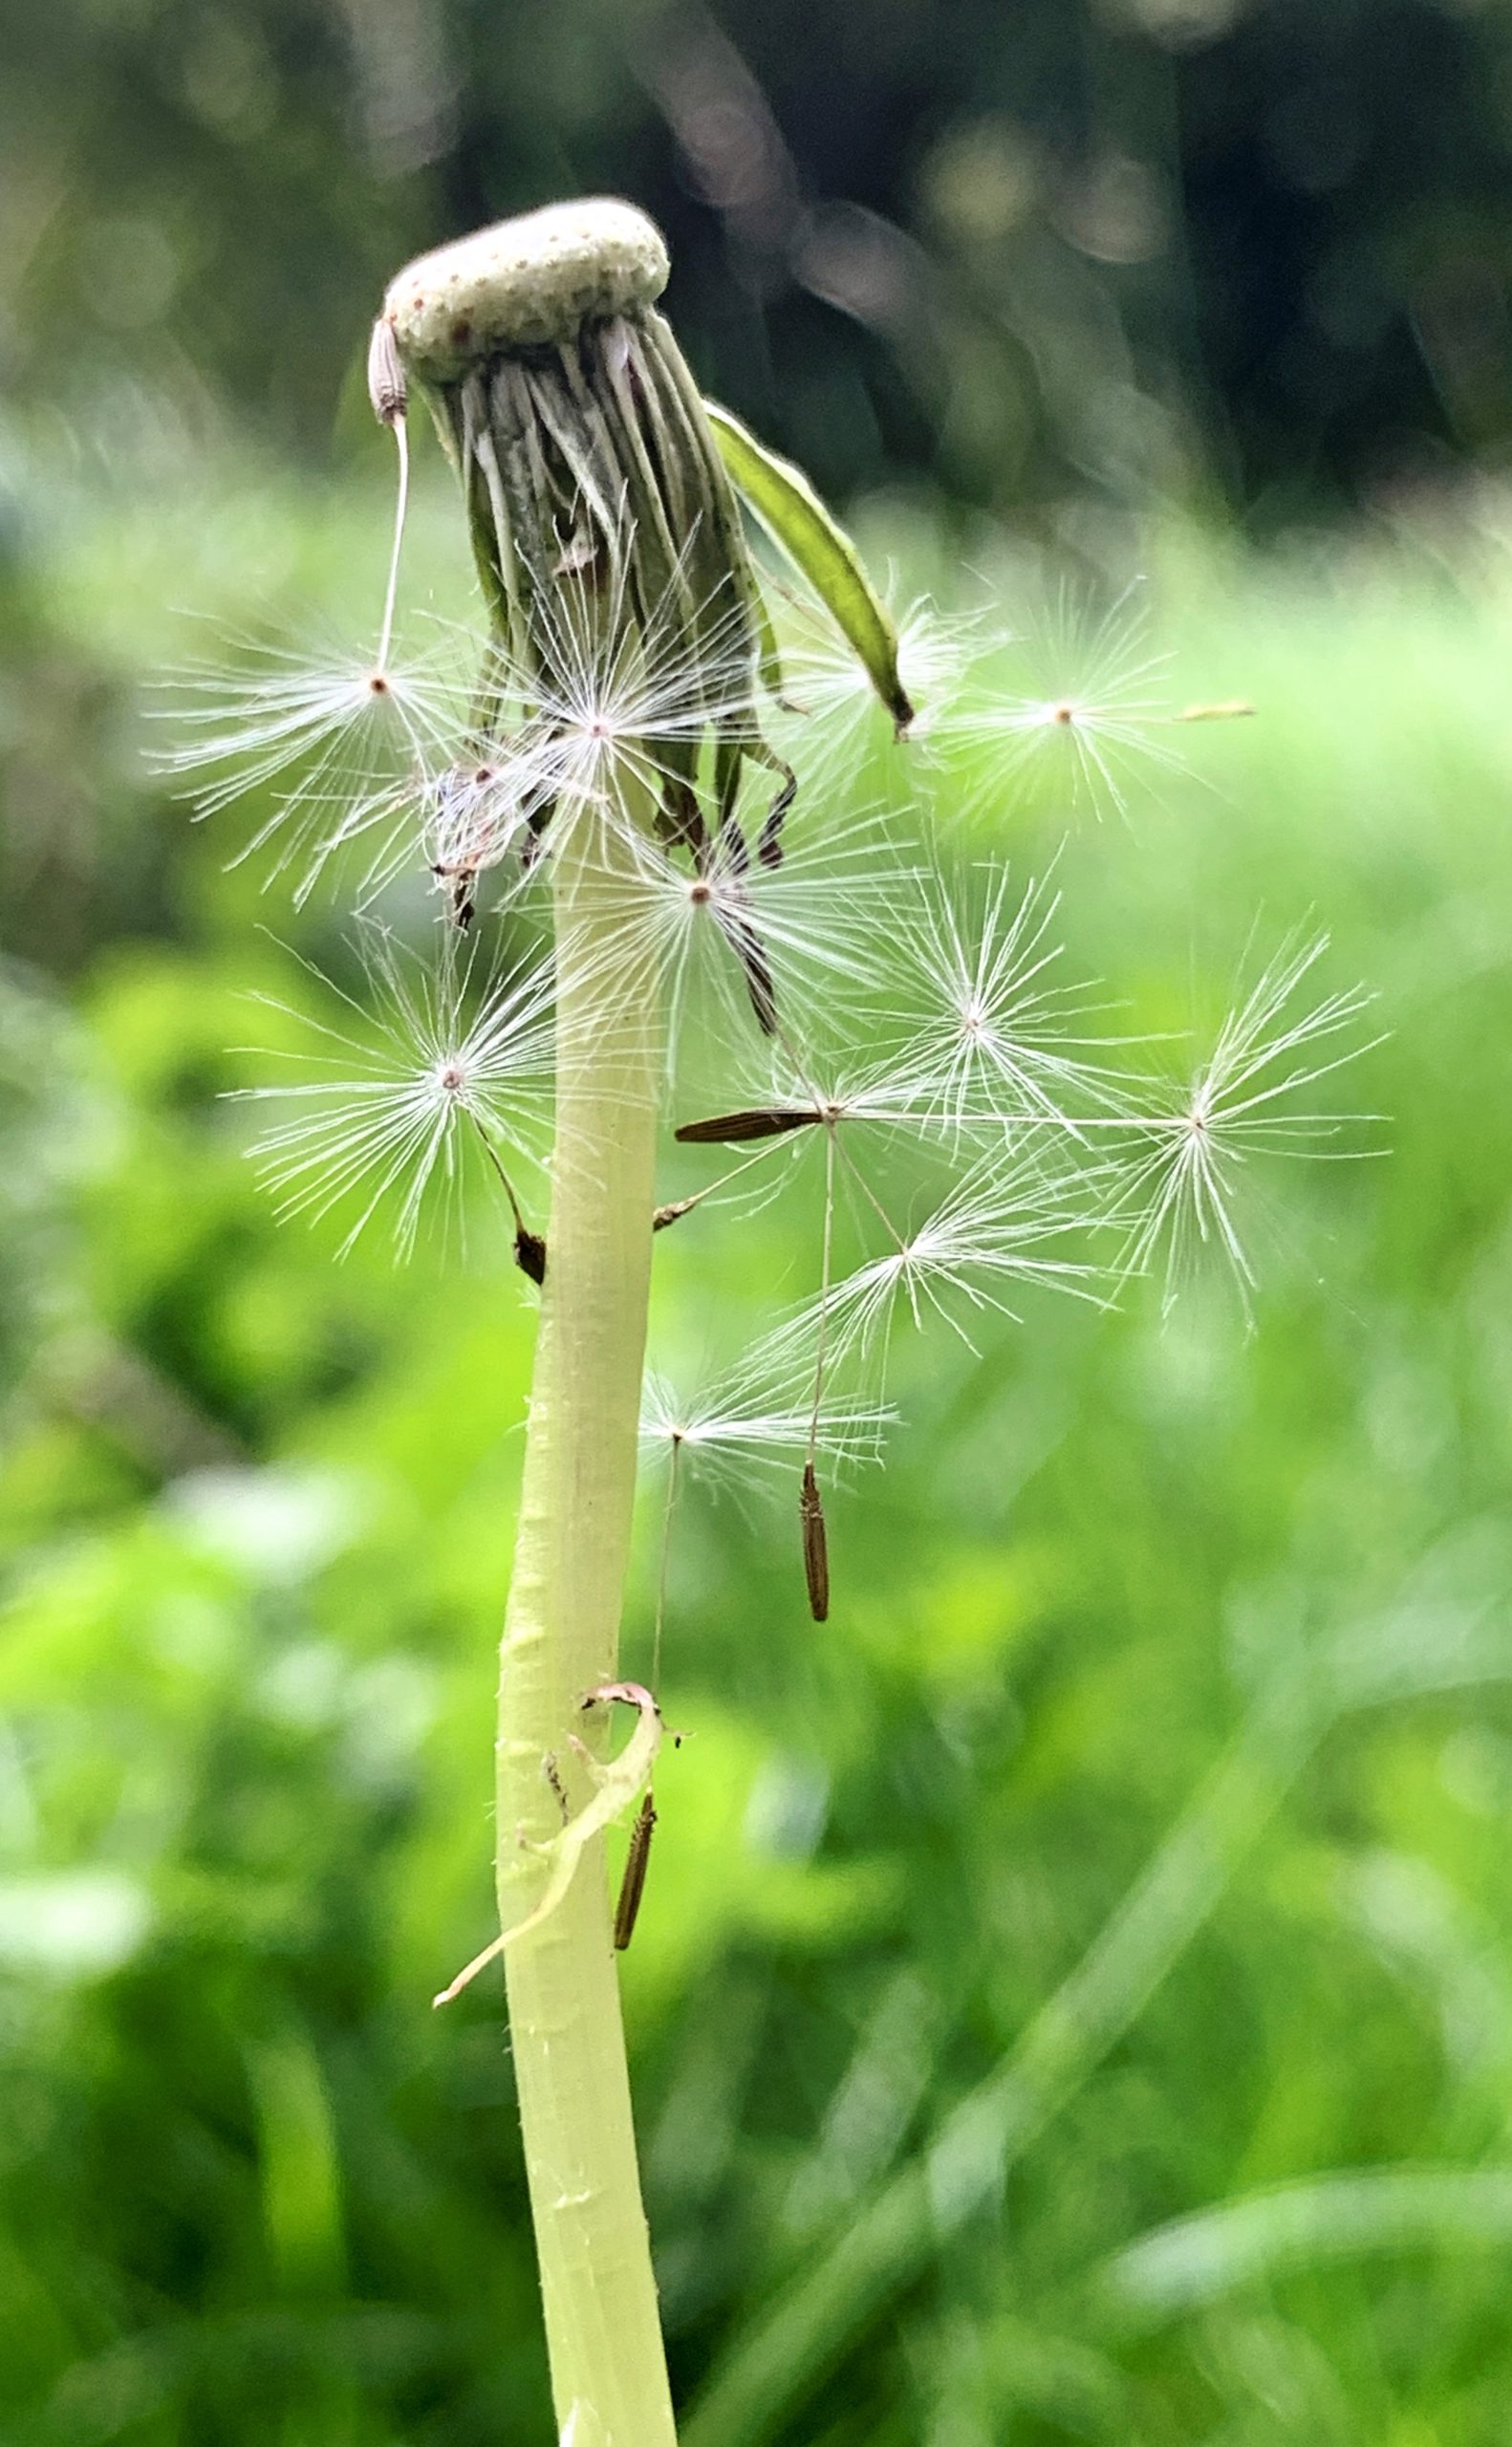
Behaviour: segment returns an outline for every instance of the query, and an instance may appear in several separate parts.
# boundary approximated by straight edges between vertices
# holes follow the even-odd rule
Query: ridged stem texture
[[[663,1050],[649,913],[638,908],[645,843],[709,864],[716,847],[701,796],[711,786],[724,857],[745,861],[738,809],[743,765],[752,761],[779,783],[757,855],[775,864],[792,776],[758,735],[748,705],[764,628],[730,484],[696,387],[655,304],[668,271],[660,234],[632,206],[593,198],[479,232],[405,267],[387,292],[375,408],[390,413],[393,354],[427,401],[459,475],[496,650],[485,660],[464,761],[514,773],[503,798],[511,844],[520,818],[552,875],[557,995],[556,1146],[516,1557],[502,1645],[498,1721],[496,1864],[511,2036],[562,2447],[674,2447],[674,2428],[637,2162],[601,1835],[571,1847],[577,1866],[563,1895],[551,1885],[551,1846],[594,1799],[594,1758],[612,1738],[607,1707],[583,1704],[615,1672],[631,1530],[651,1256],[655,1149]],[[771,988],[759,948],[745,928],[730,936],[767,1029]],[[618,758],[608,741],[645,732]]]
[[[584,1694],[614,1677],[631,1531],[651,1254],[655,1140],[662,1051],[656,983],[646,964],[625,955],[627,905],[637,886],[626,824],[640,816],[631,777],[621,775],[616,817],[587,805],[560,812],[552,863],[558,980],[558,1110],[548,1246],[514,1568],[501,1651],[497,1762],[497,1887],[502,1929],[522,1921],[541,1889],[540,1845],[592,1794],[592,1769],[576,1743],[600,1747],[610,1735],[604,1709],[583,1710]],[[505,1953],[509,2020],[558,2426],[565,2447],[673,2447],[675,2433],[638,2175],[601,1835],[588,1846],[563,1901]]]

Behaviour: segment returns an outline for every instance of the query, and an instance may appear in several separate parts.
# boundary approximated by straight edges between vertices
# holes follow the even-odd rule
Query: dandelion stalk
[[[634,207],[605,199],[529,215],[419,259],[391,284],[380,323],[410,387],[425,399],[461,480],[493,638],[475,716],[477,758],[529,775],[515,790],[553,887],[557,1083],[551,1193],[518,1539],[501,1654],[497,1758],[497,1888],[512,2040],[558,2424],[574,2447],[660,2447],[675,2436],[636,2155],[597,1804],[606,1773],[576,1737],[584,1698],[615,1673],[631,1530],[655,1209],[654,1172],[663,1057],[657,880],[672,851],[737,896],[724,927],[763,1029],[775,1029],[775,986],[738,890],[749,864],[739,812],[744,769],[770,777],[756,861],[776,868],[794,776],[765,740],[751,709],[757,674],[772,689],[779,679],[731,485],[707,414],[656,302],[668,272],[660,235]],[[825,524],[824,585],[845,578],[847,635],[871,608],[867,668],[899,702],[891,625]]]
[[[1077,991],[1052,982],[1054,899],[1008,896],[1006,872],[930,904],[926,877],[885,854],[870,818],[788,858],[796,773],[766,733],[786,701],[777,646],[744,538],[738,494],[806,581],[901,737],[915,723],[894,624],[807,480],[701,397],[657,304],[669,269],[659,233],[629,205],[603,199],[524,216],[418,259],[391,284],[369,356],[370,396],[398,448],[399,502],[377,657],[262,658],[220,693],[197,677],[175,772],[204,769],[200,812],[226,805],[238,759],[274,798],[258,838],[310,858],[301,895],[348,844],[364,842],[367,899],[414,863],[440,887],[434,978],[399,935],[365,921],[359,947],[376,1012],[338,986],[313,1058],[249,1094],[282,1103],[256,1151],[288,1213],[351,1215],[344,1250],[386,1204],[407,1251],[424,1196],[486,1167],[541,1304],[515,1559],[501,1646],[496,1762],[497,1937],[441,1992],[443,2003],[502,1955],[560,2447],[676,2447],[639,2176],[614,1955],[633,1930],[655,1815],[651,1784],[662,1728],[657,1694],[616,1678],[639,1440],[670,1460],[654,1653],[659,1663],[676,1474],[802,1465],[799,1509],[810,1612],[823,1622],[831,1601],[821,1461],[870,1455],[892,1414],[876,1400],[894,1320],[985,1320],[1025,1282],[1099,1297],[1082,1241],[1098,1221],[1123,1234],[1122,1274],[1197,1238],[1252,1281],[1228,1205],[1248,1155],[1332,1133],[1334,1118],[1277,1102],[1332,1072],[1359,998],[1336,993],[1308,1013],[1292,1001],[1322,947],[1292,944],[1262,974],[1178,1111],[1091,1058]],[[1159,1975],[1178,1913],[1158,1879],[976,2101],[965,2101],[930,2161],[874,2203],[793,2325],[761,2331],[716,2390],[701,2436],[750,2436],[796,2335],[798,2386],[826,2305],[866,2298],[910,2252],[920,2205],[958,2138],[986,2163],[1033,2130]],[[821,1287],[699,1403],[642,1387],[654,1235],[817,1133],[826,1145]],[[395,645],[411,403],[426,407],[458,475],[489,627],[467,690],[428,680]],[[690,1017],[689,972],[712,958],[723,1013],[761,1053],[760,1069],[674,1138],[742,1151],[716,1179],[659,1207],[654,1180],[670,1041]],[[1007,717],[1007,736],[1071,734],[1082,769],[1109,781],[1108,750],[1173,714],[1105,692],[1048,697]],[[547,971],[479,951],[486,893],[535,875],[550,884],[553,947]],[[918,1150],[955,1178],[906,1228],[893,1221],[851,1138],[857,1129]],[[550,1070],[554,1134],[544,1235],[515,1188],[531,1158],[530,1099]],[[611,1913],[604,1834],[634,1813],[628,1874]],[[883,1249],[837,1267],[835,1192],[843,1175],[846,1235]],[[637,1713],[628,1739],[612,1730],[620,1702]]]
[[[529,1907],[536,1873],[520,1838],[550,1838],[556,1819],[542,1759],[554,1752],[575,1806],[567,1736],[580,1695],[614,1673],[630,1536],[649,1280],[660,1044],[647,977],[629,970],[617,991],[594,954],[618,914],[612,869],[629,857],[612,824],[593,823],[558,855],[553,881],[557,926],[559,1091],[548,1251],[515,1562],[500,1661],[496,1875],[502,1927],[508,1930]],[[583,2435],[635,2447],[674,2437],[638,2176],[600,1835],[552,1916],[506,1954],[510,2026],[558,2416],[565,2429],[578,2404],[594,2408],[599,2424]]]
[[[661,1039],[655,968],[626,952],[626,908],[637,896],[637,843],[650,841],[659,815],[642,755],[610,751],[582,770],[565,756],[551,821],[556,983],[557,1095],[548,1245],[514,1567],[501,1650],[496,1779],[496,1885],[505,1938],[539,1907],[564,1795],[572,1813],[587,1807],[594,1770],[573,1740],[585,1695],[614,1676],[629,1550],[650,1272]],[[676,562],[627,509],[611,435],[610,353],[661,288],[666,264],[656,232],[628,207],[604,206],[508,226],[411,266],[391,288],[386,313],[411,378],[427,397],[462,478],[501,656],[516,668],[551,662],[554,631],[574,617],[613,651],[653,617]],[[675,2433],[639,2181],[600,1830],[552,1910],[505,1948],[511,2037],[559,2432],[579,2447],[664,2447]]]

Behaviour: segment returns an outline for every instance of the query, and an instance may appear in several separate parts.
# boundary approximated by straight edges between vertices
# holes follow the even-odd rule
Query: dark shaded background
[[[396,262],[444,236],[574,189],[624,189],[664,222],[674,245],[676,317],[705,380],[786,440],[838,492],[901,472],[1024,520],[1070,487],[1123,498],[1216,496],[1262,526],[1341,508],[1506,445],[1510,421],[1507,183],[1512,145],[1512,16],[1468,0],[755,0],[713,10],[634,0],[501,7],[480,0],[264,0],[220,9],[190,0],[82,0],[28,9],[11,5],[0,127],[6,174],[0,268],[6,389],[71,418],[124,416],[137,384],[319,454],[364,321]]]

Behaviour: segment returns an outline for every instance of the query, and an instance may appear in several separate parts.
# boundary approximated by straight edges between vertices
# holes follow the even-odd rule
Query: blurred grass
[[[1253,1336],[1216,1282],[1161,1323],[1154,1286],[1111,1319],[1041,1306],[967,1355],[903,1356],[890,1465],[835,1505],[832,1623],[806,1621],[787,1503],[688,1506],[676,1563],[663,1700],[694,1736],[665,1769],[648,1901],[625,1972],[652,2223],[690,2447],[1334,2441],[1501,2447],[1512,2388],[1505,2165],[1512,2036],[1512,1619],[1508,1619],[1512,934],[1512,572],[1490,506],[1481,532],[1380,533],[1262,562],[1185,533],[1149,544],[1157,625],[1183,697],[1254,699],[1255,722],[1192,737],[1194,774],[1115,820],[1074,822],[1059,869],[1073,967],[1103,976],[1141,1028],[1177,1028],[1229,980],[1245,946],[1310,915],[1333,935],[1326,983],[1374,985],[1390,1037],[1363,1063],[1350,1097],[1390,1116],[1385,1161],[1280,1169]],[[425,2001],[486,1933],[492,1637],[507,1574],[529,1312],[485,1214],[465,1265],[431,1244],[400,1274],[377,1243],[334,1267],[331,1233],[276,1229],[241,1159],[246,987],[298,975],[274,941],[292,924],[143,774],[139,682],[187,649],[176,603],[246,624],[248,570],[276,596],[370,600],[384,544],[369,497],[251,480],[179,504],[67,483],[11,570],[12,880],[19,957],[5,973],[4,1632],[0,1644],[0,2403],[16,2447],[464,2446],[551,2435],[506,2047],[486,1982],[440,2019]],[[660,1331],[715,1317],[730,1350],[758,1327],[787,1267],[788,1208],[672,1237]],[[1017,819],[988,763],[962,778],[961,852],[1045,861],[1062,832],[1050,810]],[[928,581],[978,549],[879,513],[871,542]],[[455,564],[441,516],[419,538],[442,607]],[[1009,621],[1032,599],[1033,574],[1008,556],[994,571]],[[646,1663],[653,1521],[626,1655]],[[340,959],[336,916],[314,911],[300,947]],[[844,787],[874,787],[881,745]]]

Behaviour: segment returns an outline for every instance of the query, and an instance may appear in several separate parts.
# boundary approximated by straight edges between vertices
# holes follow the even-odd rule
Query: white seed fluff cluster
[[[1155,1277],[1164,1302],[1205,1255],[1226,1264],[1247,1313],[1257,1286],[1243,1213],[1260,1159],[1275,1153],[1353,1155],[1345,1115],[1311,1094],[1359,1048],[1360,992],[1310,992],[1327,939],[1293,939],[1251,972],[1182,1086],[1154,1072],[1108,991],[1066,967],[1055,855],[1039,877],[959,858],[933,804],[988,789],[1009,823],[1027,790],[1128,814],[1135,780],[1173,767],[1177,723],[1245,707],[1178,707],[1136,597],[1094,614],[1070,591],[1020,647],[919,601],[899,620],[900,664],[918,732],[902,744],[817,606],[774,605],[782,675],[750,653],[748,609],[702,601],[690,617],[691,551],[673,556],[659,596],[630,600],[621,552],[610,587],[568,550],[537,611],[530,653],[442,631],[426,658],[395,648],[393,580],[376,652],[312,657],[243,640],[231,677],[187,673],[166,766],[207,816],[247,796],[253,840],[303,901],[317,879],[348,876],[360,911],[358,976],[342,987],[305,976],[279,1019],[307,1032],[284,1077],[243,1091],[274,1115],[253,1153],[284,1213],[332,1221],[342,1252],[381,1218],[407,1254],[428,1202],[456,1208],[467,1170],[508,1201],[517,1234],[551,1115],[553,984],[549,944],[527,948],[536,882],[584,812],[620,827],[622,928],[602,957],[655,978],[669,1011],[669,1192],[658,1227],[734,1203],[743,1213],[807,1179],[812,1272],[755,1353],[695,1398],[651,1380],[646,1445],[727,1479],[771,1459],[871,1457],[890,1418],[884,1372],[895,1331],[943,1323],[969,1344],[1040,1288],[1104,1303],[1131,1277]],[[414,878],[437,896],[417,934]]]

